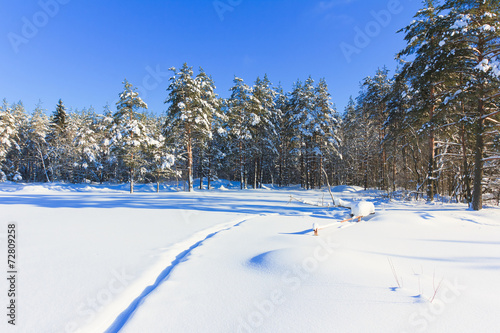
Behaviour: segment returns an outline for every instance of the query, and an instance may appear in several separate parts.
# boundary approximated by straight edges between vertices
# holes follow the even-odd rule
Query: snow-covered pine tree
[[[335,107],[332,103],[326,80],[322,77],[315,88],[315,103],[314,116],[316,120],[313,134],[314,154],[316,158],[314,170],[314,185],[319,188],[323,185],[322,178],[324,169],[331,169],[332,172],[334,167],[342,157],[339,150],[341,143],[341,138],[339,135],[339,131],[341,124],[341,119],[337,113]],[[333,175],[330,183],[333,183]],[[330,168],[326,168],[328,164]],[[338,184],[338,177],[336,182]]]
[[[23,148],[25,145],[25,134],[27,126],[28,117],[21,101],[10,106],[4,99],[4,104],[0,108],[0,169],[3,169],[11,178],[14,173],[19,172],[24,180],[29,178],[25,167],[28,163],[24,163],[25,157],[23,154]],[[5,112],[2,117],[2,111]],[[2,154],[4,154],[2,159]]]
[[[112,148],[113,136],[114,138],[113,130],[115,123],[112,112],[111,111],[109,105],[105,105],[103,114],[101,115],[97,114],[94,119],[92,126],[94,133],[95,140],[97,144],[96,146],[95,157],[96,158],[95,165],[98,181],[102,184],[106,180],[113,178],[116,178],[117,166],[118,158],[114,154]]]
[[[59,99],[58,103],[51,119],[51,126],[55,128],[55,130],[63,135],[66,134],[67,121],[67,117],[66,108],[61,99]]]
[[[292,91],[290,94],[288,111],[286,117],[289,124],[285,125],[289,128],[290,138],[292,144],[290,154],[295,157],[295,165],[298,165],[301,186],[306,189],[310,189],[308,162],[308,146],[307,141],[311,133],[308,127],[313,121],[309,116],[312,111],[314,103],[314,82],[310,76],[304,84],[299,80],[295,83]]]
[[[71,172],[69,170],[72,166],[67,165],[69,160],[68,155],[70,152],[68,133],[68,116],[64,105],[61,99],[60,99],[50,119],[50,130],[46,138],[49,150],[48,153],[48,163],[47,167],[50,171],[53,180],[58,180],[69,181]]]
[[[148,172],[150,172],[156,182],[156,188],[157,194],[160,190],[160,181],[167,176],[174,174],[173,166],[176,160],[171,147],[167,147],[165,138],[162,133],[164,121],[163,116],[159,119],[151,114],[148,124],[149,134],[147,140],[145,151]]]
[[[464,99],[467,104],[467,123],[475,136],[474,159],[474,178],[472,198],[472,209],[477,210],[482,209],[483,199],[484,163],[495,163],[499,158],[495,153],[484,155],[488,152],[485,147],[493,144],[497,127],[500,120],[499,114],[500,60],[500,3],[496,0],[475,1],[471,0],[446,0],[439,9],[444,14],[442,20],[446,27],[445,34],[439,42],[445,51],[442,57],[455,64],[453,70],[463,74],[460,81],[448,89],[447,103],[456,98]]]
[[[147,141],[147,130],[142,121],[139,110],[143,109],[147,109],[147,104],[143,101],[134,87],[125,79],[123,83],[125,88],[119,95],[119,100],[116,104],[118,109],[113,116],[115,124],[112,130],[114,134],[113,141],[113,146],[114,150],[125,165],[128,171],[130,182],[130,193],[133,193],[134,187],[134,176],[137,168],[143,164],[143,148]]]
[[[96,135],[96,127],[95,127],[97,115],[92,107],[88,110],[84,109],[80,112],[72,113],[71,130],[74,134],[73,143],[74,154],[75,161],[73,165],[73,182],[79,182],[93,180],[99,180],[98,172],[96,163],[99,150],[99,144]]]
[[[215,92],[215,84],[211,77],[207,75],[205,71],[200,67],[198,75],[196,77],[196,81],[199,86],[201,93],[201,104],[202,114],[209,126],[208,131],[203,130],[197,139],[197,144],[199,152],[199,167],[200,189],[203,189],[203,177],[207,176],[207,189],[210,189],[210,183],[212,175],[213,161],[220,153],[214,143],[214,135],[216,132],[221,130],[222,122],[225,118],[225,116],[221,111],[221,101]]]
[[[411,123],[407,119],[407,115],[411,101],[410,88],[408,83],[398,70],[393,78],[391,86],[386,98],[387,104],[387,118],[384,124],[384,127],[387,134],[384,139],[386,147],[389,148],[390,155],[388,158],[392,165],[392,190],[394,193],[397,189],[397,173],[402,173],[402,184],[405,190],[408,190],[409,183],[409,179],[407,171],[409,169],[407,160],[408,152],[408,147],[414,137],[412,134],[413,130],[410,127]],[[399,151],[401,154],[401,161],[398,168],[398,160]]]
[[[287,113],[287,109],[289,105],[288,97],[281,86],[275,88],[275,106],[272,121],[276,130],[276,134],[274,138],[274,146],[276,147],[278,155],[277,166],[277,182],[279,186],[289,185],[289,171],[291,167],[289,164],[289,136],[287,131],[286,122],[284,115]]]
[[[15,118],[13,114],[12,110],[4,98],[3,104],[0,108],[0,171],[7,156],[11,149],[16,147],[17,143],[17,139],[18,129]]]
[[[364,79],[362,86],[364,90],[363,99],[362,98],[363,109],[366,113],[367,119],[371,124],[377,128],[377,136],[376,141],[378,144],[378,148],[374,151],[378,166],[378,178],[377,176],[378,187],[383,190],[387,190],[388,183],[387,178],[387,155],[386,148],[384,145],[384,139],[386,135],[384,125],[387,115],[386,99],[392,83],[388,76],[388,71],[386,67],[378,69],[374,77],[368,77]]]
[[[40,103],[36,107],[30,118],[27,131],[26,144],[25,148],[26,152],[22,154],[27,157],[30,162],[29,172],[30,176],[29,179],[35,181],[41,181],[45,178],[47,182],[51,181],[49,177],[46,164],[48,156],[48,146],[46,138],[50,130],[50,121]]]
[[[338,156],[339,139],[337,132],[340,124],[340,120],[330,100],[331,99],[326,82],[322,78],[316,87],[314,84],[314,80],[310,77],[302,84],[299,80],[295,85],[290,97],[287,116],[291,135],[291,140],[294,144],[292,147],[292,152],[298,153],[300,167],[301,183],[304,188],[308,189],[321,186],[321,180],[323,175],[322,170],[324,167],[324,159],[326,155],[332,153],[329,157]]]
[[[213,83],[202,70],[196,78],[192,78],[194,74],[191,66],[190,68],[185,62],[183,66],[180,70],[171,68],[175,75],[170,79],[170,84],[167,89],[169,96],[165,103],[169,104],[165,126],[165,136],[176,136],[180,140],[186,155],[187,165],[187,172],[188,190],[192,192],[193,186],[193,149],[197,142],[202,143],[211,138],[211,124],[214,111],[215,112],[217,100],[215,97],[213,89]]]
[[[25,135],[28,119],[25,109],[21,101],[17,103],[12,104],[10,108],[10,112],[15,128],[15,134],[10,136],[11,143],[10,148],[4,161],[3,166],[10,176],[14,173],[19,172],[24,180],[28,178],[24,162],[25,158],[23,154],[23,149],[25,145]]]
[[[348,103],[344,110],[340,132],[341,139],[343,144],[341,145],[340,150],[343,157],[342,159],[340,172],[341,176],[341,182],[344,184],[355,184],[357,185],[363,183],[359,176],[363,174],[359,161],[362,161],[363,156],[361,154],[362,145],[359,141],[360,135],[357,118],[356,109],[356,105],[351,95]]]
[[[274,166],[274,159],[277,153],[275,142],[273,139],[276,135],[275,123],[273,121],[273,116],[275,112],[275,91],[271,88],[271,83],[266,74],[263,79],[257,78],[252,90],[252,97],[250,101],[251,114],[255,115],[255,125],[251,127],[252,137],[251,151],[253,163],[253,187],[258,189],[262,185],[264,169],[267,169],[269,174],[272,175]]]
[[[228,101],[228,122],[227,126],[233,153],[233,158],[238,166],[233,169],[238,170],[241,189],[247,188],[248,171],[247,164],[250,154],[249,148],[253,138],[252,133],[252,127],[255,127],[260,122],[260,118],[252,112],[251,102],[252,98],[252,90],[249,86],[245,84],[243,79],[235,77],[233,86],[231,89],[231,96]]]
[[[405,63],[401,73],[404,78],[411,82],[413,99],[412,117],[407,119],[421,126],[420,132],[426,133],[428,140],[427,196],[427,200],[432,201],[437,190],[437,178],[435,157],[437,152],[436,145],[436,130],[439,126],[443,116],[438,109],[445,86],[446,75],[442,68],[442,39],[446,28],[443,19],[438,13],[434,0],[425,0],[423,9],[417,12],[415,19],[412,23],[400,31],[404,31],[407,45],[403,50],[398,53],[398,58],[413,57],[411,61]]]

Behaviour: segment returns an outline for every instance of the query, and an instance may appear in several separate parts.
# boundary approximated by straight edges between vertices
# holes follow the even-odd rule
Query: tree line
[[[325,167],[332,174],[335,159],[339,157],[340,140],[338,136],[341,120],[331,102],[326,82],[322,79],[316,84],[311,77],[304,82],[297,81],[292,92],[286,93],[279,87],[273,87],[267,76],[257,79],[252,87],[236,76],[229,99],[219,98],[215,93],[215,86],[212,80],[201,68],[195,76],[192,68],[185,63],[181,69],[171,68],[174,74],[170,80],[165,102],[168,107],[166,114],[158,115],[147,110],[147,106],[131,83],[126,80],[114,112],[107,105],[100,115],[93,108],[68,112],[61,99],[50,117],[39,105],[29,116],[21,103],[9,105],[5,100],[0,110],[1,124],[0,138],[1,142],[0,159],[3,179],[22,179],[29,182],[52,181],[75,182],[130,182],[132,193],[134,181],[159,183],[164,180],[181,179],[187,181],[187,190],[193,190],[194,178],[205,179],[209,188],[213,179],[221,178],[239,181],[242,189],[262,187],[265,182],[282,186],[299,183],[308,189],[322,186],[322,171]]]
[[[194,178],[205,179],[209,189],[211,180],[219,178],[239,181],[241,188],[258,188],[267,183],[283,186],[299,183],[304,189],[319,188],[326,183],[356,185],[384,190],[390,194],[434,200],[438,195],[459,202],[469,203],[474,210],[482,209],[483,199],[500,201],[500,112],[498,108],[500,81],[499,42],[500,30],[498,1],[449,0],[445,1],[426,0],[411,23],[402,29],[407,46],[396,55],[400,65],[393,75],[384,67],[362,80],[358,96],[350,100],[342,116],[338,114],[324,79],[297,81],[289,92],[273,85],[266,75],[249,85],[236,76],[228,99],[217,96],[213,80],[201,68],[196,74],[187,64],[173,69],[165,100],[167,111],[160,115],[150,112],[134,87],[126,79],[114,111],[108,106],[99,114],[93,108],[68,112],[61,99],[50,118],[40,105],[28,116],[21,102],[9,105],[5,100],[0,109],[0,178],[31,181],[106,182],[130,182],[132,192],[134,181],[159,183],[164,180],[184,179],[188,190],[193,190]]]

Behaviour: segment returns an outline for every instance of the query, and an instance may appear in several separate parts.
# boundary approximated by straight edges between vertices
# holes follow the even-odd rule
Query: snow
[[[351,207],[351,215],[355,217],[366,217],[370,215],[375,213],[375,208],[373,202],[361,201],[356,203]]]
[[[489,64],[489,60],[487,59],[483,59],[475,68],[484,72],[486,72],[491,69],[491,66]]]
[[[373,204],[378,213],[358,222],[339,222],[349,216],[349,209],[338,207],[323,208],[289,201],[290,195],[313,203],[330,198],[327,190],[306,191],[291,187],[279,190],[268,184],[267,189],[239,191],[239,183],[219,180],[212,183],[216,189],[209,191],[177,192],[175,184],[161,186],[162,193],[156,194],[154,184],[136,185],[136,194],[127,193],[128,185],[0,183],[0,209],[2,216],[0,231],[1,248],[5,249],[7,223],[16,222],[18,231],[19,271],[18,321],[14,329],[2,320],[0,327],[1,332],[115,332],[121,327],[120,332],[313,332],[492,332],[498,328],[500,259],[497,254],[500,236],[500,209],[489,207],[476,213],[463,204],[387,201],[378,191],[346,186],[331,188],[335,196],[356,205]],[[6,302],[7,280],[0,279],[1,302]],[[314,223],[322,230],[314,237],[311,227]]]
[[[466,29],[469,25],[471,19],[469,15],[468,14],[466,15],[460,14],[459,17],[451,27],[451,29],[462,29],[462,31],[466,31],[468,29]]]

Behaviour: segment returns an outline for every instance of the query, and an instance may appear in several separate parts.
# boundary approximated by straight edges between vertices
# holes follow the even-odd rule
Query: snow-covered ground
[[[297,188],[239,191],[233,183],[216,183],[219,189],[209,191],[179,192],[164,186],[158,195],[153,185],[139,185],[134,194],[129,194],[125,185],[12,184],[0,182],[0,256],[7,257],[7,225],[15,221],[17,232],[18,271],[16,327],[7,324],[8,317],[3,315],[0,332],[199,332],[495,332],[500,325],[500,208],[487,208],[479,212],[469,211],[465,205],[416,202],[390,202],[381,199],[376,192],[345,186],[333,188],[334,196],[347,202],[366,200],[375,204],[376,213],[360,222],[333,223],[349,217],[350,210],[343,208],[323,208],[290,200],[290,195],[309,203],[328,204],[331,200],[327,191],[303,191]],[[8,284],[3,277],[0,281],[0,301],[6,313]],[[331,226],[320,230],[317,237],[312,235],[312,223]],[[7,266],[0,265],[6,276]]]

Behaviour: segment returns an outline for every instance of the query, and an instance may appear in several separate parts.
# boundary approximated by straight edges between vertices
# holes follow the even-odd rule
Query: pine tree
[[[25,158],[23,154],[23,150],[25,145],[26,131],[28,120],[28,116],[26,113],[24,106],[21,101],[16,103],[11,106],[11,114],[16,128],[14,136],[11,136],[12,144],[11,148],[4,162],[4,167],[6,167],[9,173],[16,172],[20,173],[23,179],[28,179],[28,175],[24,164]]]
[[[216,93],[215,92],[215,84],[210,76],[209,77],[201,67],[199,73],[196,77],[196,81],[200,88],[201,94],[201,108],[202,114],[206,122],[203,126],[208,125],[208,131],[205,126],[201,132],[198,130],[197,143],[200,157],[199,166],[200,171],[199,175],[200,181],[200,189],[203,189],[203,178],[206,172],[207,180],[207,189],[210,189],[210,183],[212,175],[213,159],[216,159],[220,153],[214,144],[214,136],[216,132],[221,130],[221,121],[225,120],[225,116],[221,111],[221,102]]]
[[[26,155],[28,155],[32,164],[30,170],[30,178],[34,181],[41,181],[44,177],[47,182],[51,181],[49,177],[46,163],[48,158],[48,153],[49,147],[46,138],[50,128],[50,121],[39,103],[35,109],[29,121],[26,142]]]
[[[163,127],[164,119],[158,119],[157,117],[151,116],[148,126],[149,130],[149,134],[145,150],[147,165],[148,169],[156,181],[156,188],[157,194],[160,190],[160,182],[164,177],[175,174],[172,168],[176,160],[172,150],[166,147],[166,140],[162,133],[163,131]]]
[[[52,180],[60,180],[67,181],[70,177],[70,173],[67,167],[69,160],[68,154],[71,153],[70,144],[71,140],[69,137],[70,132],[68,132],[68,116],[66,112],[66,108],[60,98],[53,114],[50,119],[50,132],[47,134],[48,154],[49,159],[47,168],[51,171]]]
[[[112,113],[108,104],[104,108],[104,115],[96,115],[93,121],[92,127],[94,130],[94,134],[97,145],[95,155],[96,159],[95,164],[96,171],[99,182],[102,184],[104,180],[111,178],[116,173],[117,165],[117,159],[112,150],[113,136],[114,138],[113,130],[115,123]]]
[[[66,134],[67,121],[67,117],[66,108],[61,99],[58,102],[58,103],[51,119],[51,124],[54,128],[57,134],[62,135],[62,136]]]
[[[247,163],[250,156],[250,146],[253,139],[252,132],[252,128],[258,125],[260,119],[256,114],[252,113],[251,100],[252,102],[252,89],[244,83],[243,79],[235,77],[233,86],[231,89],[231,96],[228,101],[228,131],[232,145],[233,157],[236,161],[236,168],[239,172],[240,189],[247,189],[247,180],[248,172]]]
[[[138,93],[134,87],[126,79],[124,82],[124,91],[119,94],[119,101],[116,103],[117,107],[117,112],[113,115],[115,124],[112,130],[114,134],[113,143],[114,149],[127,168],[130,181],[130,193],[133,193],[134,187],[134,176],[137,168],[143,164],[143,150],[147,140],[147,130],[141,119],[141,115],[138,111],[141,109],[147,109],[147,104],[140,98]]]
[[[253,188],[261,187],[263,179],[264,169],[267,169],[270,174],[272,174],[272,162],[277,153],[273,138],[276,136],[276,129],[273,120],[273,115],[275,112],[275,104],[274,100],[275,94],[271,86],[271,83],[266,74],[263,79],[257,78],[252,90],[252,94],[250,102],[251,113],[258,119],[258,123],[251,127],[252,137],[251,151],[253,162],[254,173],[253,182]]]
[[[72,114],[71,130],[74,134],[73,145],[74,154],[73,173],[73,181],[76,182],[87,181],[93,178],[95,180],[99,180],[97,166],[97,157],[99,150],[99,146],[96,134],[96,115],[92,107],[88,110],[85,109],[80,112],[76,112]]]
[[[406,32],[405,39],[409,45],[398,54],[400,58],[414,54],[414,60],[405,64],[401,74],[411,82],[414,94],[413,120],[422,123],[422,132],[427,133],[428,142],[427,200],[432,201],[437,190],[436,185],[437,178],[435,157],[436,153],[436,130],[441,122],[443,116],[437,108],[440,103],[442,94],[445,88],[445,72],[441,71],[442,63],[442,40],[445,30],[445,26],[442,17],[438,15],[438,11],[433,0],[425,0],[424,8],[417,13],[416,18],[411,24],[402,30]]]
[[[488,135],[488,127],[497,125],[499,110],[499,96],[498,92],[500,75],[500,23],[498,19],[500,12],[500,4],[495,0],[474,1],[470,0],[447,0],[439,9],[446,14],[442,19],[447,25],[446,33],[440,44],[446,47],[446,53],[442,55],[448,62],[452,61],[463,75],[463,80],[450,88],[447,102],[454,98],[460,98],[468,100],[471,110],[468,114],[475,138],[474,159],[474,178],[472,198],[472,209],[477,210],[482,209],[482,201],[485,153],[485,147],[487,143],[492,142],[492,137]]]
[[[12,148],[16,147],[17,143],[16,141],[18,130],[16,123],[15,118],[10,107],[4,98],[3,104],[0,108],[0,171],[2,165],[4,162],[7,155]]]
[[[291,167],[288,163],[289,157],[289,137],[287,129],[286,122],[284,115],[286,114],[289,103],[288,97],[281,86],[278,86],[275,90],[275,107],[272,119],[276,131],[276,135],[274,139],[275,143],[274,144],[278,151],[277,172],[277,176],[278,186],[289,185],[289,171]]]
[[[341,124],[341,120],[336,111],[335,107],[332,103],[330,94],[328,90],[328,86],[324,78],[319,81],[315,89],[315,112],[314,116],[316,120],[313,137],[314,148],[314,154],[316,155],[315,168],[315,184],[319,189],[323,185],[322,180],[325,167],[326,161],[330,159],[330,163],[333,167],[335,159],[342,157],[339,150],[341,139],[338,132]]]
[[[177,71],[174,67],[170,69],[175,73],[167,90],[169,93],[169,98],[164,102],[170,104],[167,113],[167,119],[165,125],[165,136],[178,136],[185,151],[187,162],[187,170],[188,190],[192,192],[193,186],[193,149],[197,144],[201,145],[207,140],[211,138],[211,128],[213,115],[217,107],[217,101],[212,80],[201,70],[197,77],[193,78],[193,69],[185,63],[181,69]]]

